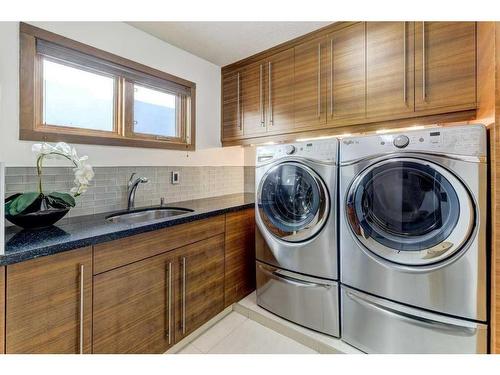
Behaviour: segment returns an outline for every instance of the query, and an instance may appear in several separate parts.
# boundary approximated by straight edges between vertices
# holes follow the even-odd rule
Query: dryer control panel
[[[256,154],[256,164],[259,165],[267,163],[283,158],[290,158],[294,157],[299,158],[304,158],[328,162],[336,162],[338,157],[338,140],[335,138],[328,138],[330,139],[304,141],[286,144],[281,144],[261,146],[257,147]]]
[[[394,152],[426,152],[440,154],[471,156],[481,158],[486,156],[486,128],[482,125],[467,125],[463,126],[443,127],[396,132],[389,134],[381,134],[341,139],[340,152],[340,162],[346,162],[362,159],[361,158]]]

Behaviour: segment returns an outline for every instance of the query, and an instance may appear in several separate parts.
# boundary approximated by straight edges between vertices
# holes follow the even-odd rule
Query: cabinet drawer
[[[211,218],[197,220],[192,222],[137,235],[97,245],[94,248],[94,275],[137,261],[175,249],[179,247],[205,239],[224,232],[225,224],[225,214]]]
[[[406,306],[373,296],[342,286],[341,300],[342,334],[342,339],[348,343],[368,353],[392,354],[443,353],[455,353],[459,354],[476,353],[487,353],[487,325],[445,316]]]

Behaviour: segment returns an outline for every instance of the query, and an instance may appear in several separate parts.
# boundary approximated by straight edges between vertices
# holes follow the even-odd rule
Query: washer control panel
[[[485,157],[487,149],[486,144],[486,128],[482,125],[465,125],[463,126],[443,127],[413,130],[404,131],[404,132],[356,137],[347,138],[341,139],[340,150],[340,161],[344,162],[356,160],[369,156],[401,151],[410,152],[426,152],[440,154],[449,154],[480,157]]]
[[[329,138],[329,139],[305,141],[298,142],[291,144],[282,144],[261,146],[257,147],[256,154],[256,159],[257,165],[264,164],[281,158],[290,157],[300,157],[328,162],[336,162],[338,155],[338,140],[335,138]]]

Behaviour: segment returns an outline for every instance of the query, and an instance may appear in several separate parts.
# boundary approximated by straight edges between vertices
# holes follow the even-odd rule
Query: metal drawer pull
[[[442,331],[451,332],[455,333],[459,332],[467,336],[474,335],[477,330],[477,325],[466,321],[465,320],[463,325],[459,325],[444,317],[441,318],[446,321],[440,321],[412,314],[408,311],[400,311],[384,305],[380,304],[348,291],[346,291],[347,296],[353,300],[353,301],[372,309],[380,311],[386,314],[389,314],[399,319],[410,323],[410,324],[430,327],[434,329],[438,329]]]
[[[169,346],[172,342],[171,327],[171,321],[172,299],[172,264],[170,261],[168,264],[168,283],[167,281],[168,297],[167,317],[168,331],[168,342]]]
[[[404,102],[406,105],[407,101],[407,52],[406,41],[407,35],[406,26],[406,22],[403,22],[403,74],[403,94]]]
[[[330,103],[331,117],[333,118],[334,113],[333,94],[333,85],[334,65],[334,59],[333,55],[334,51],[334,43],[333,39],[331,39],[330,44],[331,53],[330,54]]]
[[[282,274],[276,271],[270,271],[263,267],[264,266],[259,265],[259,268],[266,274],[272,278],[281,281],[285,281],[285,282],[296,286],[305,287],[315,287],[315,288],[319,287],[329,289],[333,286],[332,285],[312,282],[307,281],[296,278]]]
[[[425,32],[425,22],[422,22],[422,98],[425,103],[426,100],[426,53]]]
[[[183,273],[182,280],[182,330],[183,336],[186,332],[186,257],[183,257],[182,262]]]
[[[259,87],[259,104],[261,119],[261,126],[263,127],[265,126],[264,113],[263,94],[263,66],[264,65],[260,64]]]
[[[317,94],[318,98],[317,105],[317,115],[319,119],[321,116],[321,43],[318,43],[318,63],[317,84]]]
[[[80,266],[80,325],[79,330],[80,328],[79,337],[79,353],[82,354],[84,353],[84,266],[82,263]]]
[[[238,71],[237,76],[237,122],[239,130],[242,130],[241,116],[240,103],[240,74]]]
[[[268,87],[269,91],[269,117],[270,118],[269,123],[272,127],[273,125],[273,113],[272,94],[272,62],[268,62],[268,75],[269,83]]]

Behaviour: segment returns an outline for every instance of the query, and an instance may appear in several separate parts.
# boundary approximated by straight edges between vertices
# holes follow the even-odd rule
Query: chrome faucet
[[[128,189],[127,210],[130,210],[129,211],[135,207],[135,195],[137,188],[140,183],[147,183],[148,179],[146,177],[142,177],[136,178],[134,181],[134,175],[135,177],[136,173],[132,173],[128,183]]]

